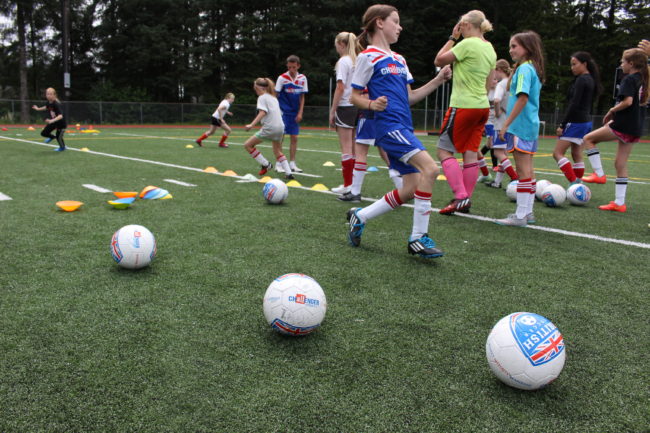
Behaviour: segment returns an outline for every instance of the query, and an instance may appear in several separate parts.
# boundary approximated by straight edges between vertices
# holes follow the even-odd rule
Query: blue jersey
[[[308,85],[306,76],[303,74],[297,74],[295,79],[291,78],[289,71],[280,75],[277,80],[275,88],[282,113],[286,115],[297,115],[300,107],[300,98],[303,93],[308,93]]]
[[[389,101],[385,111],[375,112],[375,118],[376,138],[379,139],[390,132],[401,129],[413,130],[412,120],[408,95],[408,85],[414,81],[412,76],[403,57],[397,53],[384,51],[374,46],[369,46],[366,50],[359,54],[352,80],[352,87],[359,90],[368,87],[369,98],[373,100],[385,95]]]
[[[510,85],[507,111],[507,115],[509,116],[517,100],[517,95],[524,93],[528,96],[528,101],[521,112],[509,127],[507,131],[524,140],[530,141],[538,139],[539,133],[539,108],[541,87],[542,85],[536,70],[529,60],[520,65],[516,70],[512,78]]]

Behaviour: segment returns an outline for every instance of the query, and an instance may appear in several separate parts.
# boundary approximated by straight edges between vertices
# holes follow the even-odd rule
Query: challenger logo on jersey
[[[562,335],[554,324],[542,316],[531,313],[522,313],[518,314],[513,314],[510,319],[510,329],[514,338],[522,352],[533,366],[538,366],[546,363],[557,357],[564,349],[564,343]]]
[[[396,75],[406,75],[408,70],[404,67],[398,65],[398,64],[391,63],[384,67],[380,69],[382,75],[389,75],[387,74]]]

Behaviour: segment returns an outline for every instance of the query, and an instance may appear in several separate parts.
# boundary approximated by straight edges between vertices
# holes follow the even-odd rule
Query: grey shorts
[[[355,128],[356,124],[358,109],[353,106],[340,106],[336,109],[335,118],[335,125],[338,127],[353,129]]]

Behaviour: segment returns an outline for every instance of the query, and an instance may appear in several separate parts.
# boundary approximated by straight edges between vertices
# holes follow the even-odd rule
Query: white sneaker
[[[346,187],[342,185],[337,186],[339,187],[331,188],[331,190],[332,192],[342,195],[350,192],[351,188],[351,186],[348,186]]]
[[[293,172],[301,173],[304,171],[298,167],[294,161],[291,161],[290,163],[290,167]]]
[[[513,213],[508,215],[505,219],[499,219],[495,220],[495,223],[500,225],[518,227],[527,227],[527,218],[525,217],[520,219],[515,216],[517,215]]]

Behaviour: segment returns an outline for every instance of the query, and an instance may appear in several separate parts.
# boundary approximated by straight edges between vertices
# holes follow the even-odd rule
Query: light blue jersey
[[[516,70],[512,78],[510,85],[507,112],[507,116],[509,116],[517,100],[517,95],[522,94],[528,95],[528,101],[521,112],[509,127],[507,132],[527,141],[537,140],[539,135],[539,113],[540,93],[542,85],[535,69],[531,62],[527,61],[519,66]]]

